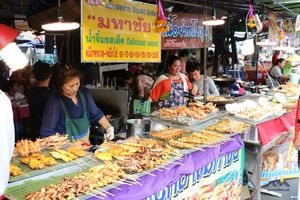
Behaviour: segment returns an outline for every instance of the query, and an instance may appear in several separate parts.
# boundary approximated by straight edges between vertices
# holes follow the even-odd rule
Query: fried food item
[[[33,159],[28,163],[28,166],[32,169],[44,169],[45,167],[45,162],[44,164],[41,160]]]
[[[68,151],[69,152],[79,157],[85,156],[86,154],[85,150],[84,152],[80,147],[73,145],[75,146],[72,146],[67,149]]]
[[[12,164],[10,164],[10,175],[13,176],[18,176],[22,174],[22,171],[20,167],[19,169],[19,167]]]
[[[73,160],[73,159],[65,155],[55,151],[49,153],[54,157],[54,158],[63,160],[65,162],[69,162]]]
[[[56,160],[54,158],[50,157],[43,157],[45,158],[41,158],[41,161],[47,166],[52,166],[57,164]]]
[[[251,127],[249,124],[243,122],[237,121],[230,119],[223,119],[212,125],[207,128],[208,130],[215,131],[227,134],[234,133],[242,133]]]
[[[21,158],[20,161],[20,162],[24,164],[28,164],[30,162],[30,158],[28,157],[23,157],[25,158]]]
[[[191,130],[187,130],[172,128],[167,128],[167,129],[157,132],[150,132],[149,135],[156,138],[162,139],[167,141],[170,140],[180,137],[184,135],[192,132]]]
[[[112,160],[112,154],[111,154],[107,152],[102,152],[102,151],[98,149],[99,150],[95,151],[95,156],[99,159],[103,161],[108,161]]]
[[[192,144],[187,143],[174,140],[169,140],[169,144],[172,146],[177,147],[183,149],[190,149],[196,147]]]
[[[16,146],[16,150],[18,154],[22,157],[26,157],[30,155],[28,154],[40,152],[41,150],[41,145],[38,141],[34,142],[29,140],[21,140],[17,142]]]
[[[59,148],[69,142],[67,135],[64,135],[57,133],[56,134],[45,138],[39,139],[36,140],[41,144],[41,147],[49,149]]]
[[[31,193],[26,196],[26,200],[55,199],[60,199],[62,200],[71,199],[93,192],[98,189],[102,187],[115,182],[122,178],[126,175],[123,170],[118,166],[114,164],[109,163],[105,163],[105,165],[98,166],[90,168],[87,172],[76,175],[73,179],[66,177],[57,185],[51,184],[48,186],[41,188],[41,190]]]
[[[59,153],[69,157],[73,160],[76,160],[77,158],[78,157],[73,154],[69,152],[59,149],[55,149],[55,151],[57,151]]]
[[[20,161],[22,163],[27,165],[32,169],[43,169],[47,166],[51,166],[57,164],[57,163],[54,158],[50,157],[46,157],[45,155],[36,153],[37,154],[33,154],[28,157],[21,158]]]

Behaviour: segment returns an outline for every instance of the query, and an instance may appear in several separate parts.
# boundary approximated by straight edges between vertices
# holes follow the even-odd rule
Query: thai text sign
[[[194,200],[203,199],[211,200],[222,199],[241,199],[241,192],[243,177],[244,149],[239,149],[241,150],[234,151],[224,156],[220,157],[216,159],[212,162],[192,174],[188,175],[184,175],[180,177],[178,181],[147,198],[146,200],[157,200],[186,199],[196,199]]]
[[[204,18],[202,15],[191,14],[181,13],[173,13],[168,15],[168,23],[170,27],[169,31],[162,34],[162,39],[161,46],[163,50],[172,49],[198,48],[204,47],[204,41],[210,44],[212,36],[211,32],[211,27],[206,27],[205,31],[202,22]]]
[[[82,62],[160,62],[160,33],[155,31],[155,24],[157,12],[157,8],[156,5],[146,4],[138,2],[131,2],[123,0],[116,0],[108,1],[104,4],[99,0],[82,0],[81,39],[81,56]]]
[[[281,135],[276,141],[274,146],[270,149],[264,152],[262,158],[262,164],[261,185],[267,184],[271,181],[290,178],[295,178],[299,177],[300,172],[298,166],[298,151],[294,147],[293,143],[294,133],[294,127],[292,130],[286,133]],[[273,182],[273,184],[275,183],[277,182]]]

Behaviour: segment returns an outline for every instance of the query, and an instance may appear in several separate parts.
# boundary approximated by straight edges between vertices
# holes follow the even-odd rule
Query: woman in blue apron
[[[114,139],[114,129],[106,118],[103,113],[96,105],[91,95],[87,89],[83,87],[80,87],[81,74],[78,69],[66,65],[58,69],[57,73],[54,76],[54,89],[55,91],[46,104],[43,114],[42,124],[40,132],[41,137],[46,137],[56,133],[67,134],[70,140],[75,140],[82,139],[88,141],[90,124],[93,122],[98,122],[106,131],[106,138],[110,140]]]

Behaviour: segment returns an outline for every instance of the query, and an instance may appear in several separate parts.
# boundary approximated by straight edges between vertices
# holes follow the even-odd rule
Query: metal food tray
[[[287,112],[281,112],[283,113],[278,114],[280,113],[274,114],[275,113],[268,115],[269,116],[262,119],[258,120],[257,121],[246,118],[244,118],[237,116],[233,114],[231,114],[234,119],[244,122],[255,125],[268,121],[275,119],[281,116]]]
[[[150,118],[154,121],[164,122],[161,124],[170,127],[179,127],[184,128],[181,126],[184,126],[186,128],[200,124],[212,119],[221,115],[225,113],[218,111],[214,112],[209,114],[204,118],[200,120],[198,120],[190,124],[180,124],[175,121],[172,121],[172,119],[162,118],[158,116]]]

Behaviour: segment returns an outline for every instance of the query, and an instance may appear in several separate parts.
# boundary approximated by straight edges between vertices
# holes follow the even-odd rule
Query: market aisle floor
[[[283,184],[278,182],[278,183],[273,184],[266,186],[262,187],[264,188],[281,194],[282,196],[283,197],[278,197],[267,194],[262,193],[262,200],[280,200],[278,199],[287,200],[297,200],[298,184],[298,178],[293,178],[295,179],[286,179],[284,183]]]

